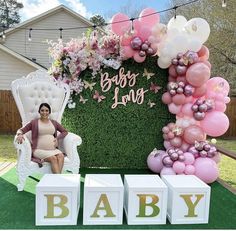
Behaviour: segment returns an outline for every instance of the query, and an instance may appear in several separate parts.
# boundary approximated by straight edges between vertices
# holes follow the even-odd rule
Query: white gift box
[[[193,175],[163,175],[162,179],[168,187],[168,194],[167,217],[171,224],[191,224],[204,223],[208,223],[209,214],[210,198],[210,188],[207,184],[202,181],[197,177]]]
[[[80,203],[80,174],[45,174],[37,185],[36,188],[36,225],[76,225],[79,211]]]
[[[84,189],[83,215],[83,224],[86,225],[112,224],[113,225],[118,224],[122,224],[123,216],[123,200],[124,188],[122,180],[120,174],[87,174],[85,178]]]
[[[124,182],[125,191],[124,196],[124,207],[127,219],[127,223],[130,225],[141,224],[166,224],[167,202],[167,186],[163,182],[158,175],[125,175]]]

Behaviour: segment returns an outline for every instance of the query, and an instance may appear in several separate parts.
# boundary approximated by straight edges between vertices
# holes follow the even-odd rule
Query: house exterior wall
[[[51,66],[51,59],[49,58],[48,49],[49,45],[47,44],[46,40],[52,40],[56,42],[60,36],[60,30],[49,30],[51,29],[60,28],[71,28],[85,26],[89,26],[87,24],[69,12],[63,9],[59,9],[53,13],[45,16],[27,25],[27,29],[17,29],[7,35],[7,38],[4,44],[6,46],[12,50],[25,56],[31,59],[34,58],[40,64],[48,68]],[[82,37],[82,33],[88,29],[84,29],[62,30],[63,41],[68,41],[72,38]],[[50,29],[46,30],[32,30],[32,41],[28,41],[29,27],[34,29],[38,28]]]
[[[37,70],[37,69],[18,59],[2,50],[0,50],[0,90],[10,90],[11,88],[10,86],[12,81],[23,76],[25,76],[34,71]]]

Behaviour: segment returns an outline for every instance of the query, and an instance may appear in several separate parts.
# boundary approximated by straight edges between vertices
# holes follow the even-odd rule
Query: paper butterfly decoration
[[[156,74],[154,73],[148,72],[146,68],[144,68],[144,70],[143,77],[147,77],[147,81],[148,80],[153,76]]]
[[[89,88],[91,92],[93,89],[93,87],[97,84],[95,82],[91,83],[88,83],[90,82],[83,80],[85,81],[83,81],[85,85],[84,86],[85,89]]]
[[[157,85],[152,82],[151,83],[150,90],[152,91],[156,94],[161,88],[161,87]]]
[[[95,91],[95,95],[94,93],[93,98],[94,99],[98,101],[98,103],[105,99],[106,97],[102,95],[99,95],[99,93],[96,89]]]
[[[82,95],[80,95],[80,100],[78,101],[84,104],[86,103],[87,100],[88,102],[88,99],[84,99]]]
[[[148,102],[147,104],[148,104],[150,108],[154,107],[156,104],[153,102],[151,102],[150,98]]]

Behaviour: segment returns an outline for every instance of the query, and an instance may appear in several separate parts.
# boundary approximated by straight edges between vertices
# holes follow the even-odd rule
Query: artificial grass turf
[[[122,178],[124,174],[150,174],[149,170],[115,169],[81,168],[81,192],[80,209],[77,226],[35,226],[35,187],[37,182],[32,179],[28,178],[24,192],[17,192],[16,186],[17,180],[15,169],[11,170],[0,178],[0,190],[1,194],[0,201],[0,229],[114,229],[188,229],[236,229],[236,199],[235,195],[226,189],[217,182],[211,184],[211,199],[210,208],[209,223],[205,224],[171,225],[167,220],[167,224],[163,225],[127,225],[125,215],[123,221],[123,225],[108,225],[84,226],[82,225],[83,205],[83,185],[85,174],[91,173],[122,174]]]

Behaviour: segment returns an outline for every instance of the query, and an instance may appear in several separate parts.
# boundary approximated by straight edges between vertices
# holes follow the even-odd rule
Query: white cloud
[[[21,0],[24,6],[19,12],[21,16],[21,21],[24,21],[38,15],[51,9],[54,8],[59,5],[62,4],[66,5],[69,8],[87,18],[91,17],[92,15],[92,13],[88,12],[85,6],[78,0],[63,0],[65,1],[59,0]]]
[[[85,17],[89,19],[93,14],[87,10],[88,9],[84,6],[83,2],[82,4],[79,0],[65,0],[65,2],[68,8],[69,8],[76,12],[84,17]]]

